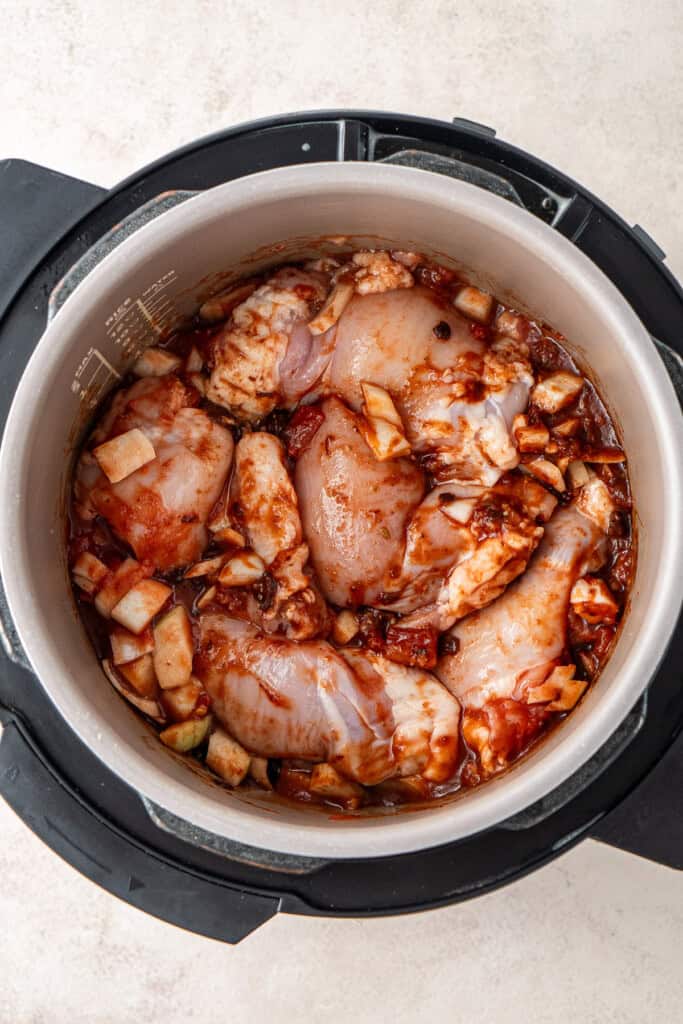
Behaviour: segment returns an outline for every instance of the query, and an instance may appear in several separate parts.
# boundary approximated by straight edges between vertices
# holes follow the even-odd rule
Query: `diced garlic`
[[[178,369],[181,365],[182,360],[172,353],[156,347],[150,347],[143,352],[132,367],[132,372],[139,377],[156,377],[168,375]]]
[[[362,800],[364,791],[361,786],[339,774],[331,764],[321,763],[313,767],[310,783],[310,791],[324,797],[329,800],[340,803],[345,807],[353,809],[359,806]]]
[[[529,322],[526,317],[515,313],[510,310],[503,310],[497,317],[495,323],[495,327],[497,331],[519,342],[524,342],[528,336],[529,328]]]
[[[203,359],[196,347],[193,347],[186,358],[185,369],[187,373],[200,373],[203,367]]]
[[[263,561],[255,552],[247,551],[236,555],[225,564],[218,577],[218,582],[223,586],[229,587],[238,586],[245,586],[255,582],[263,575],[265,568]]]
[[[259,285],[260,279],[238,283],[205,301],[200,307],[199,316],[204,320],[210,322],[218,322],[227,318],[236,306],[245,301]]]
[[[449,518],[455,522],[464,525],[470,520],[473,511],[477,503],[475,499],[462,498],[440,503],[439,510]]]
[[[479,322],[484,323],[489,320],[493,306],[493,296],[473,286],[466,286],[460,290],[453,301],[453,305],[466,316]]]
[[[401,418],[389,393],[384,388],[363,380],[361,386],[364,400],[362,408],[363,414],[368,418],[380,418],[394,425],[404,434],[404,428]]]
[[[342,280],[335,285],[319,313],[309,322],[308,327],[311,334],[319,335],[327,331],[338,321],[354,294],[354,282]]]
[[[165,690],[183,686],[189,682],[191,674],[194,649],[191,624],[185,608],[181,605],[177,605],[157,622],[154,628],[154,667],[160,687]]]
[[[411,448],[403,432],[396,426],[383,419],[371,417],[367,419],[360,419],[358,425],[364,439],[372,451],[376,459],[381,462],[390,460],[410,454]]]
[[[96,447],[93,453],[100,467],[111,483],[116,483],[124,479],[143,466],[149,463],[157,456],[152,444],[143,432],[139,428],[134,428]]]
[[[131,588],[111,611],[111,617],[133,633],[139,634],[147,627],[154,617],[161,609],[171,595],[171,588],[153,579],[144,579]]]
[[[117,625],[112,631],[109,636],[112,652],[112,662],[117,666],[133,661],[154,650],[154,642],[152,631],[148,629],[137,635]]]
[[[72,567],[73,582],[88,594],[94,594],[103,580],[108,574],[109,570],[103,562],[91,553],[86,551],[81,554]]]
[[[141,697],[155,697],[158,693],[158,686],[154,670],[152,653],[148,653],[133,661],[118,666],[118,670]]]
[[[206,759],[207,766],[231,786],[236,787],[243,781],[249,770],[251,758],[245,749],[223,729],[217,728],[211,733]]]
[[[199,719],[191,719],[184,722],[175,724],[162,731],[159,735],[163,744],[178,753],[186,753],[200,745],[206,738],[209,732],[211,724],[211,715]]]
[[[106,658],[101,663],[106,676],[116,691],[120,694],[130,703],[147,716],[160,723],[166,722],[163,710],[156,700],[144,697],[130,688],[124,679],[120,677],[116,670]]]
[[[585,383],[583,378],[567,371],[558,371],[536,384],[531,392],[530,399],[538,408],[547,413],[555,413],[573,402],[581,391]]]
[[[178,722],[188,719],[195,709],[199,698],[203,691],[202,684],[196,679],[191,677],[188,683],[175,688],[164,690],[161,695],[161,703],[171,720]]]
[[[340,612],[336,617],[333,626],[333,637],[336,643],[343,645],[347,643],[358,633],[359,627],[359,623],[357,617],[350,611],[346,609]]]
[[[542,459],[535,459],[524,465],[524,468],[530,472],[540,480],[549,485],[559,492],[565,492],[565,482],[561,472],[557,466],[548,460]]]
[[[606,623],[611,624],[615,622],[619,609],[618,605],[607,585],[604,581],[598,578],[583,576],[575,582],[570,595],[570,602],[575,612],[582,618],[591,624]]]
[[[122,564],[107,577],[97,593],[94,603],[99,614],[106,618],[110,617],[113,609],[130,589],[142,579],[151,575],[151,569],[146,569],[134,559],[128,557]]]
[[[361,295],[378,294],[392,290],[413,287],[415,282],[413,276],[404,265],[392,259],[387,251],[355,252],[352,257],[353,264],[359,268],[354,275],[356,292]]]
[[[590,479],[590,474],[583,461],[576,460],[569,463],[567,472],[570,484],[572,489],[579,489],[585,485]]]
[[[195,603],[197,609],[201,610],[215,598],[217,591],[217,587],[214,584],[201,593]]]
[[[214,575],[220,571],[226,559],[226,555],[222,555],[207,559],[196,563],[185,572],[185,578],[188,579]]]
[[[260,757],[252,757],[249,766],[249,775],[258,785],[267,790],[272,790],[273,786],[268,775],[268,759]]]

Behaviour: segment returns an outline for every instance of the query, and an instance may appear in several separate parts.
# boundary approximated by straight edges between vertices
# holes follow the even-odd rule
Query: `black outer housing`
[[[683,699],[680,691],[683,645],[681,622],[640,710],[645,722],[617,757],[574,780],[574,786],[527,817],[466,840],[419,853],[364,861],[333,861],[305,873],[272,870],[237,861],[182,840],[154,825],[138,794],[109,772],[81,742],[55,710],[25,662],[5,615],[6,653],[0,653],[0,792],[34,832],[87,877],[137,907],[184,928],[235,943],[277,912],[355,916],[415,911],[466,899],[504,884],[542,865],[587,834],[678,869],[683,868],[683,741],[674,742],[683,724]],[[107,230],[155,196],[170,189],[205,189],[240,176],[276,166],[323,160],[391,159],[400,150],[450,157],[456,175],[496,191],[493,175],[530,211],[566,235],[608,274],[655,337],[682,353],[683,292],[662,262],[663,254],[639,227],[630,228],[590,193],[546,164],[496,139],[492,129],[457,119],[452,124],[400,115],[357,111],[332,111],[288,115],[241,126],[191,144],[140,171],[109,192],[24,161],[0,161],[0,329],[0,417],[3,424],[19,377],[44,328],[49,294],[69,269]]]

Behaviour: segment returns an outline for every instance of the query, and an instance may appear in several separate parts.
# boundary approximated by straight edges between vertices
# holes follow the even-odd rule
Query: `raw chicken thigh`
[[[149,461],[117,482],[111,482],[100,467],[95,454],[85,450],[79,461],[76,472],[75,493],[79,515],[87,520],[99,514],[105,518],[116,535],[130,545],[139,560],[163,571],[190,563],[200,556],[208,541],[206,522],[227,478],[233,453],[232,434],[201,410],[194,407],[199,399],[198,394],[174,376],[143,379],[117,394],[109,411],[90,439],[100,445],[137,429],[151,445]]]
[[[463,619],[449,634],[459,643],[458,651],[441,659],[436,674],[464,706],[464,738],[477,753],[485,774],[504,768],[530,740],[548,714],[548,710],[562,710],[552,703],[561,699],[563,690],[586,686],[573,680],[574,666],[567,666],[567,621],[572,587],[588,568],[598,567],[613,505],[605,485],[595,476],[584,486],[570,505],[558,511],[546,526],[544,538],[526,573],[492,605]]]
[[[510,433],[514,416],[525,409],[533,380],[525,346],[506,339],[489,347],[472,334],[465,319],[455,310],[441,304],[429,289],[419,288],[353,298],[336,326],[333,355],[323,383],[358,410],[362,403],[361,382],[369,382],[387,389],[400,413],[412,450],[425,456],[425,464],[438,480],[492,486],[504,472],[515,467],[520,459]]]
[[[249,624],[208,612],[200,618],[200,650],[195,671],[211,696],[214,712],[246,748],[261,756],[293,758],[330,763],[352,780],[371,786],[395,775],[421,775],[430,781],[442,781],[452,774],[458,755],[459,704],[431,674],[394,664],[381,657],[356,651],[340,652],[321,640],[298,643],[266,636]]]
[[[254,421],[264,417],[278,405],[293,406],[317,381],[330,358],[332,338],[311,335],[308,325],[314,310],[320,306],[328,291],[329,278],[319,272],[309,272],[286,266],[279,270],[232,311],[231,319],[214,342],[213,353],[214,366],[207,389],[207,397],[218,404],[226,407],[239,419]]]

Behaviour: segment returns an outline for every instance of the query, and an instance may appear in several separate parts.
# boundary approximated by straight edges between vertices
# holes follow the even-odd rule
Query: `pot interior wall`
[[[321,813],[279,804],[257,794],[233,794],[208,782],[162,748],[152,733],[108,686],[86,639],[70,594],[64,554],[63,500],[74,440],[92,414],[93,388],[82,398],[73,383],[78,366],[95,350],[122,373],[134,356],[111,332],[109,318],[126,304],[131,306],[163,277],[178,318],[185,317],[217,282],[216,272],[252,273],[263,266],[324,250],[337,252],[340,243],[320,236],[345,236],[343,247],[367,244],[425,251],[449,263],[466,267],[474,280],[548,321],[568,337],[568,346],[595,380],[616,419],[629,460],[639,531],[638,569],[629,612],[614,653],[603,675],[567,723],[507,776],[468,794],[465,800],[410,816],[418,835],[420,821],[448,814],[454,837],[473,830],[473,817],[462,831],[458,823],[466,804],[472,811],[495,792],[502,798],[512,778],[521,779],[559,744],[567,743],[600,710],[634,651],[655,597],[669,533],[664,501],[668,477],[657,439],[662,430],[649,384],[637,368],[657,355],[639,350],[633,339],[632,321],[622,324],[604,297],[613,287],[598,273],[571,272],[543,242],[549,229],[532,225],[528,242],[506,224],[506,203],[489,198],[482,214],[475,189],[454,182],[454,194],[467,200],[445,206],[443,198],[416,186],[408,199],[397,189],[336,186],[328,180],[325,188],[293,192],[255,187],[236,206],[225,189],[214,190],[213,201],[191,200],[134,235],[123,247],[98,266],[67,302],[52,324],[53,348],[39,359],[39,374],[31,373],[31,392],[22,395],[38,414],[25,417],[27,454],[11,481],[20,525],[10,570],[21,572],[31,601],[31,623],[22,628],[27,649],[44,646],[43,636],[57,640],[49,657],[58,661],[60,709],[106,761],[124,756],[139,789],[190,821],[201,803],[203,824],[220,833],[274,848],[291,848],[276,833],[278,820],[301,827],[298,852],[321,852],[307,848],[307,834],[328,833],[327,845],[333,850],[343,828],[346,857],[359,850],[348,837],[355,829],[390,830],[406,823],[405,814],[339,823]],[[370,837],[363,852],[375,852]],[[153,331],[138,344],[156,340]]]

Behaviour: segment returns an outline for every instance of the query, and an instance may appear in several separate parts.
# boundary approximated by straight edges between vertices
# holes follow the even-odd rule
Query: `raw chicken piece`
[[[245,434],[237,444],[235,452],[235,471],[231,482],[228,513],[232,521],[261,559],[277,587],[265,608],[248,602],[244,607],[250,618],[262,625],[269,621],[291,638],[306,638],[316,635],[329,625],[323,602],[305,569],[309,555],[308,546],[302,542],[302,530],[297,495],[286,468],[284,447],[278,438],[266,432]]]
[[[404,548],[406,527],[424,492],[424,475],[410,460],[400,459],[379,463],[361,436],[355,415],[338,398],[328,398],[322,404],[324,420],[296,465],[295,479],[304,530],[310,549],[312,561],[325,596],[340,606],[354,606],[375,601],[393,575],[400,574]]]
[[[380,657],[347,650],[343,656],[323,641],[296,643],[267,636],[249,624],[208,612],[200,618],[200,647],[194,669],[211,696],[214,713],[250,753],[266,757],[293,757],[315,762],[327,761],[354,781],[370,785],[398,775],[422,774],[427,780],[444,781],[453,773],[457,762],[459,703],[428,673],[393,664]]]
[[[533,380],[526,345],[504,338],[488,347],[470,332],[468,322],[453,307],[440,304],[434,293],[424,287],[356,297],[348,305],[334,329],[334,353],[323,381],[328,390],[338,393],[357,411],[362,405],[361,381],[378,385],[389,391],[400,413],[412,450],[425,455],[425,463],[439,481],[453,481],[490,486],[518,463],[518,454],[510,434],[513,417],[525,409]]]
[[[86,520],[98,514],[105,518],[114,532],[131,546],[137,558],[158,570],[166,571],[197,560],[207,543],[206,521],[225,483],[232,459],[233,443],[231,434],[201,410],[192,407],[197,401],[197,393],[172,375],[143,379],[116,395],[111,407],[92,435],[91,442],[100,443],[133,428],[139,428],[154,446],[157,457],[118,483],[109,483],[90,451],[83,452],[77,468],[75,491],[78,512]]]
[[[458,651],[439,660],[437,676],[464,705],[464,737],[478,755],[485,775],[505,767],[527,745],[549,714],[543,704],[526,705],[529,690],[544,682],[556,666],[566,662],[567,620],[570,594],[575,581],[582,576],[590,562],[594,564],[609,525],[612,503],[604,483],[593,476],[570,505],[558,511],[546,526],[544,538],[526,573],[496,602],[464,619],[449,632],[459,643]]]
[[[232,312],[231,318],[215,340],[213,350],[213,369],[207,389],[207,398],[226,407],[240,420],[255,421],[266,415],[278,405],[292,406],[317,383],[329,360],[334,337],[323,334],[314,337],[306,325],[329,291],[329,276],[318,272],[308,272],[291,267],[284,267],[277,271]]]
[[[443,631],[459,617],[493,599],[524,568],[543,532],[535,518],[548,519],[556,500],[533,481],[507,479],[499,485],[502,493],[477,487],[470,499],[459,500],[449,484],[434,489],[421,501],[425,479],[416,465],[405,458],[385,463],[377,462],[359,432],[356,416],[335,397],[322,402],[324,420],[297,463],[295,475],[305,533],[310,545],[312,562],[326,598],[342,606],[368,604],[411,615],[402,623],[410,628],[428,625]],[[482,536],[479,520],[492,509],[491,522]]]

